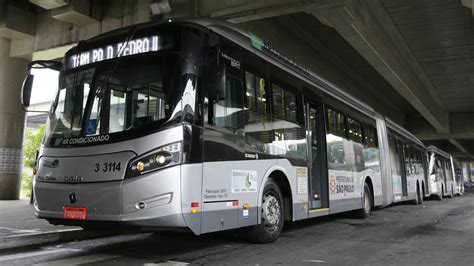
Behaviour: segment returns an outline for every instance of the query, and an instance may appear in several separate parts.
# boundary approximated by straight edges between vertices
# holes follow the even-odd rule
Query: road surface
[[[426,201],[421,205],[402,204],[376,210],[368,220],[350,219],[348,215],[339,215],[314,219],[306,221],[287,224],[280,239],[275,243],[263,245],[249,244],[239,237],[237,232],[229,232],[199,236],[171,233],[147,233],[119,236],[45,246],[0,251],[0,265],[22,265],[26,264],[51,265],[77,264],[98,265],[179,265],[187,263],[194,264],[226,264],[265,265],[270,264],[297,265],[310,264],[345,265],[474,265],[474,193],[449,199]]]

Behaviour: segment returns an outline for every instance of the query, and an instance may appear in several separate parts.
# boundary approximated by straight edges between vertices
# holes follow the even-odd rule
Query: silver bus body
[[[142,136],[109,143],[105,141],[96,145],[54,147],[50,145],[43,145],[39,154],[34,184],[35,214],[54,223],[84,225],[91,221],[106,222],[149,228],[189,228],[194,234],[199,234],[255,225],[262,222],[262,198],[265,185],[270,178],[278,180],[282,191],[286,220],[295,221],[330,214],[355,210],[363,208],[364,184],[371,184],[373,206],[386,206],[396,202],[415,200],[419,192],[424,196],[440,191],[435,182],[428,183],[427,168],[423,144],[409,132],[315,74],[301,68],[264,46],[265,52],[249,45],[251,36],[212,20],[189,20],[181,23],[191,24],[228,41],[246,53],[297,79],[305,86],[310,86],[315,95],[323,95],[322,106],[324,129],[323,147],[318,146],[318,150],[331,148],[340,158],[330,158],[320,164],[322,180],[312,186],[314,170],[312,166],[295,164],[283,155],[296,150],[299,144],[310,148],[312,142],[307,120],[304,127],[305,137],[291,143],[284,138],[275,139],[267,145],[266,152],[273,156],[265,156],[251,149],[242,148],[238,133],[225,137],[215,124],[209,125],[197,126],[182,121],[168,127]],[[359,142],[326,132],[329,106],[342,105],[340,114],[357,117],[366,125],[373,125],[376,139],[370,147],[363,139]],[[177,145],[177,164],[136,175],[138,161],[159,150],[173,144]],[[64,218],[64,209],[68,206],[79,206],[87,209],[87,219],[78,221]],[[187,161],[188,146],[200,143],[198,154],[206,154],[213,160]],[[240,67],[241,61],[221,52],[219,60],[228,60],[232,68]],[[179,101],[183,105],[195,96],[187,86]],[[230,150],[245,150],[242,157],[226,160]],[[270,128],[286,127],[276,119],[264,125]],[[304,119],[309,119],[310,105],[304,101],[303,107],[299,107],[306,114]],[[255,126],[245,125],[244,132],[256,131]],[[217,103],[213,112],[218,119],[220,107]],[[318,184],[323,188],[317,194],[312,192]],[[95,141],[86,137],[73,142]],[[311,151],[307,147],[307,160],[311,159]],[[367,156],[376,156],[369,163]],[[330,102],[326,107],[326,96]],[[145,164],[154,164],[145,160]],[[286,153],[278,153],[286,149]]]

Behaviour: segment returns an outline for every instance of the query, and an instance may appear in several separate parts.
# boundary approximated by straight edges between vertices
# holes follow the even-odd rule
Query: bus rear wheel
[[[418,204],[422,204],[424,200],[424,190],[420,190],[419,186],[417,186],[417,192],[418,200]]]
[[[417,183],[416,186],[416,194],[415,199],[410,202],[414,205],[418,205],[423,203],[423,195],[421,193],[420,186],[419,188],[419,183]]]
[[[448,196],[448,198],[453,198],[454,194],[454,190],[452,184],[451,186],[451,192]]]
[[[247,236],[250,241],[254,243],[268,243],[276,241],[278,239],[284,224],[284,207],[282,194],[276,182],[270,178],[266,183],[263,191],[261,213],[261,219],[260,223],[254,226],[247,228]]]
[[[363,219],[367,218],[371,215],[372,207],[372,195],[371,190],[368,184],[366,182],[364,185],[364,192],[363,196],[362,201],[363,208],[353,211],[353,216],[356,218]]]

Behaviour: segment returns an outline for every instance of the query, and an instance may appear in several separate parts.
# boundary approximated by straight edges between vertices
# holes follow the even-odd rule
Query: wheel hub
[[[269,226],[276,226],[279,222],[281,214],[281,209],[278,201],[274,196],[270,195],[265,195],[264,200],[262,208],[262,217],[263,219],[265,224]]]

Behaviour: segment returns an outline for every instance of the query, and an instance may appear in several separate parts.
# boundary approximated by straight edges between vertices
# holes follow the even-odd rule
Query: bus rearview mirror
[[[32,87],[34,79],[34,76],[30,74],[28,74],[25,79],[22,86],[21,95],[22,107],[26,112],[26,108],[29,107],[30,103]]]
[[[54,79],[58,77],[50,74],[50,73],[59,72],[62,67],[62,62],[50,61],[40,60],[42,61],[33,61],[28,66],[27,73],[28,73],[23,83],[21,90],[21,104],[24,111],[31,112],[49,112],[49,101],[37,96],[47,94],[52,90],[56,90],[58,82]],[[32,99],[38,103],[31,104]]]

